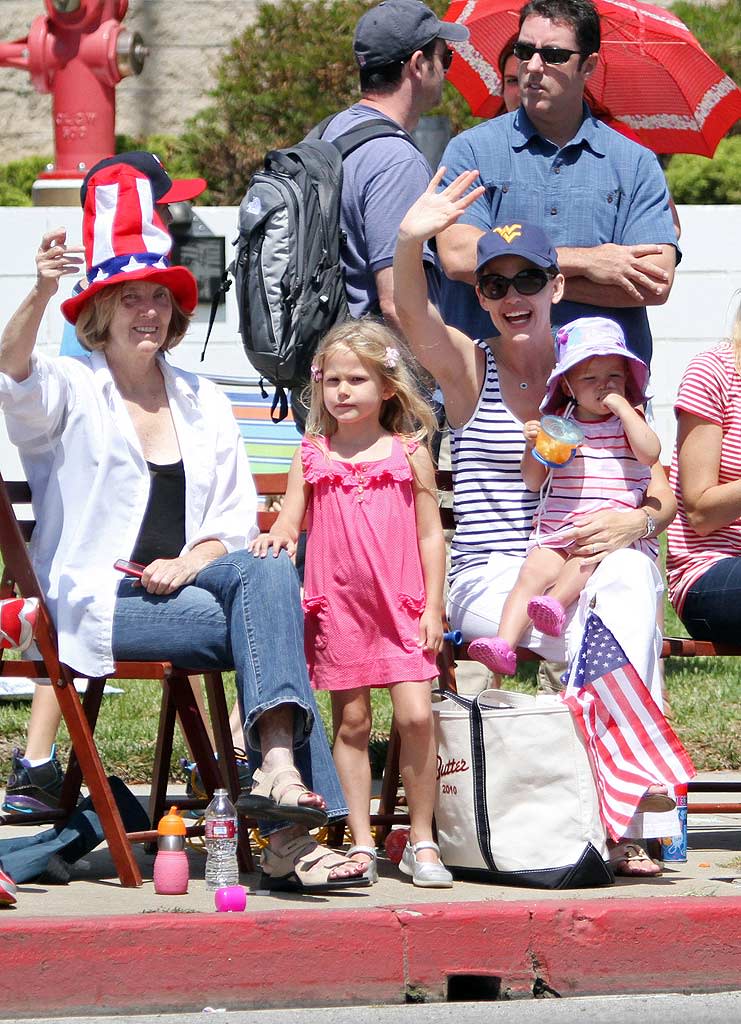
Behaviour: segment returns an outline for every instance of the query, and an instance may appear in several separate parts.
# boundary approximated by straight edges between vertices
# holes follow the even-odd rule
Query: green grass
[[[95,734],[97,744],[107,771],[130,783],[150,782],[156,737],[161,693],[159,685],[150,681],[123,681],[115,684],[123,689],[123,694],[104,697]],[[0,701],[0,786],[7,772],[12,748],[23,748],[30,712],[30,701]],[[375,690],[371,693],[374,716],[374,731],[371,741],[371,757],[374,768],[379,774],[384,762],[386,741],[391,721],[391,708],[387,691]],[[180,732],[176,729],[171,775],[175,778],[182,777],[177,761],[188,754]],[[328,693],[319,693],[317,699],[327,733],[331,736],[331,713]],[[58,738],[58,750],[61,762],[65,763],[69,750],[69,738],[66,727],[63,723]],[[233,673],[225,677],[228,707],[232,706],[236,693]]]
[[[741,770],[741,660],[732,658],[676,658],[666,661],[666,682],[675,728],[699,770]],[[150,781],[159,710],[160,688],[152,681],[120,682],[124,694],[104,698],[96,733],[96,740],[107,770],[132,783]],[[31,702],[0,702],[0,781],[9,763],[11,750],[16,746],[23,748]],[[385,759],[385,743],[391,720],[390,700],[386,690],[372,690],[374,729],[371,744],[371,757],[375,772],[379,773]],[[535,663],[526,663],[510,685],[523,690],[535,691]],[[687,635],[667,602],[665,632],[669,635]],[[331,736],[331,716],[328,693],[319,693],[318,702],[327,733]],[[177,760],[187,754],[178,729],[176,731],[172,775],[178,776]],[[69,748],[69,738],[63,725],[59,739],[59,753],[64,764]],[[225,677],[229,707],[234,700],[235,688],[233,675]]]

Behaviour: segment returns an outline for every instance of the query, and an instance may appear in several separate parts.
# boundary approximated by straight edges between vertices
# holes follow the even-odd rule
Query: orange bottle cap
[[[168,814],[162,817],[159,822],[158,831],[158,835],[186,835],[186,828],[183,820],[178,811],[176,806],[172,806]]]

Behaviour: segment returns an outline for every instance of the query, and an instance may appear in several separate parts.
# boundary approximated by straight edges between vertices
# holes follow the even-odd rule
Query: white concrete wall
[[[680,240],[683,258],[677,270],[673,289],[666,305],[650,309],[649,314],[654,342],[654,352],[652,364],[653,406],[657,429],[662,441],[662,461],[670,461],[675,435],[673,404],[682,374],[691,357],[729,335],[735,312],[741,299],[741,206],[678,206],[683,233]]]
[[[655,419],[663,443],[662,460],[670,460],[674,437],[673,400],[683,371],[690,357],[728,334],[735,310],[741,298],[741,206],[697,207],[678,207],[683,229],[681,243],[684,254],[668,304],[649,310],[655,345],[652,371]],[[0,326],[4,324],[33,282],[34,255],[42,232],[61,224],[68,226],[70,240],[80,240],[80,211],[69,208],[0,208]],[[256,380],[239,341],[237,308],[233,289],[227,294],[226,321],[216,323],[204,363],[198,361],[207,324],[194,322],[184,342],[173,353],[173,360],[179,365],[197,371]],[[59,300],[51,304],[41,327],[39,347],[52,355],[58,351],[63,325],[58,303],[69,295],[73,281],[67,280],[60,289]],[[227,260],[231,259],[231,243],[236,233],[236,208],[197,208],[198,215],[211,230],[227,238]],[[9,453],[3,430],[0,440],[0,469],[7,471],[18,466],[13,454]]]

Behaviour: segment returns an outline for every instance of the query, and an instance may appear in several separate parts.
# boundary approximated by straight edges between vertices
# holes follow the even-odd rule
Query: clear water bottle
[[[228,796],[225,788],[214,790],[214,795],[205,812],[205,843],[207,854],[205,873],[206,889],[212,891],[239,883],[239,871],[237,859],[238,822],[235,808]]]

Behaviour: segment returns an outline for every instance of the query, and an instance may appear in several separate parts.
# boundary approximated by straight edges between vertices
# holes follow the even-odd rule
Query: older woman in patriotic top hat
[[[11,440],[17,445],[33,494],[37,523],[30,551],[57,627],[61,659],[85,676],[110,674],[116,659],[168,659],[178,665],[236,669],[246,742],[256,767],[254,788],[240,798],[241,809],[259,817],[270,842],[262,861],[267,886],[318,889],[363,884],[362,866],[316,844],[306,828],[345,815],[346,808],[309,686],[301,642],[301,614],[295,573],[287,558],[256,560],[243,549],[256,532],[256,496],[244,447],[227,399],[209,382],[170,365],[165,353],[182,339],[197,302],[197,284],[188,269],[168,263],[171,240],[156,209],[151,178],[134,164],[103,164],[87,181],[82,217],[86,275],[82,290],[61,305],[89,356],[49,358],[33,350],[43,314],[63,275],[79,272],[81,249],[68,246],[64,228],[46,234],[37,253],[37,283],[7,324],[0,345],[0,399]],[[140,580],[113,567],[118,558],[143,564]]]

